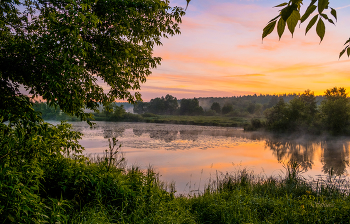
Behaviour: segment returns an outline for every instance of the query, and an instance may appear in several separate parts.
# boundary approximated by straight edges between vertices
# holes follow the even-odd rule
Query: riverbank
[[[165,115],[145,114],[141,115],[135,114],[127,114],[123,117],[118,119],[109,118],[104,116],[94,114],[94,121],[109,121],[132,122],[140,122],[155,123],[176,124],[191,125],[210,126],[233,127],[243,127],[250,123],[250,118],[242,117],[215,116],[196,116],[174,115]]]
[[[289,174],[284,178],[278,178],[274,177],[264,178],[244,169],[236,173],[217,176],[207,182],[207,186],[204,192],[193,191],[191,195],[174,196],[175,190],[173,185],[167,185],[159,181],[159,175],[150,170],[143,172],[134,168],[127,173],[128,178],[135,190],[132,195],[123,195],[124,202],[118,207],[111,205],[106,201],[84,207],[82,212],[76,214],[71,223],[78,223],[84,220],[92,220],[103,223],[348,223],[350,219],[350,211],[348,191],[342,191],[334,187],[336,181],[332,180],[316,186],[298,177],[298,164],[289,164]],[[117,200],[111,196],[110,201]]]
[[[148,117],[144,119],[145,122],[158,123],[179,124],[190,125],[211,126],[232,127],[243,127],[250,122],[248,118],[236,117],[214,116],[191,116],[169,115],[160,115],[162,116],[152,117]]]
[[[46,215],[53,221],[59,221],[63,223],[348,223],[350,219],[350,201],[348,191],[341,191],[334,187],[334,181],[324,185],[315,186],[299,178],[293,169],[286,178],[269,177],[265,178],[243,169],[236,173],[217,176],[205,183],[207,187],[204,192],[194,191],[189,195],[175,196],[176,190],[173,184],[167,184],[160,181],[159,175],[150,169],[143,171],[135,167],[127,170],[114,167],[110,168],[100,158],[99,162],[89,163],[73,168],[72,161],[65,161],[68,166],[58,178],[65,176],[65,184],[57,182],[57,189],[61,189],[60,197],[56,191],[57,198],[52,198],[55,211],[47,211]],[[67,177],[66,172],[78,173],[80,175]],[[67,191],[75,197],[67,198]],[[68,190],[62,190],[68,186]]]
[[[332,175],[332,168],[330,172],[330,176],[316,182],[305,181],[299,174],[304,170],[300,164],[292,162],[286,165],[286,176],[269,177],[258,175],[246,169],[242,169],[232,173],[218,173],[202,181],[202,185],[193,186],[188,194],[178,195],[174,183],[165,183],[160,180],[161,173],[157,173],[151,169],[142,170],[137,167],[125,167],[125,160],[121,157],[116,139],[112,137],[108,148],[101,156],[87,157],[81,154],[82,150],[77,141],[81,137],[80,133],[69,131],[70,125],[64,124],[53,126],[43,123],[34,127],[19,125],[12,127],[0,125],[2,136],[0,142],[2,146],[0,169],[0,202],[0,223],[165,223],[318,223],[348,223],[350,219],[349,181]],[[200,186],[206,186],[202,191]],[[41,138],[36,137],[40,134]]]

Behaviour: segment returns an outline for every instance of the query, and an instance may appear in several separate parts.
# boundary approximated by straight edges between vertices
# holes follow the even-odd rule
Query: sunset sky
[[[335,26],[326,22],[326,35],[321,44],[315,30],[316,24],[305,37],[305,28],[309,20],[303,23],[299,29],[297,25],[293,39],[287,27],[280,42],[275,31],[262,42],[261,37],[262,31],[268,21],[278,15],[278,8],[272,7],[285,1],[281,0],[192,0],[181,25],[181,34],[163,40],[163,46],[156,47],[153,55],[163,57],[162,63],[147,79],[146,83],[142,85],[141,91],[144,101],[148,101],[153,98],[170,94],[178,98],[209,97],[225,97],[252,94],[261,94],[300,93],[309,88],[317,94],[323,94],[324,90],[335,86],[344,87],[350,92],[349,59],[344,56],[338,61],[339,52],[343,49],[344,42],[350,37],[349,23],[350,19],[350,0],[330,0],[330,6],[337,9],[338,21]],[[186,0],[171,0],[171,6],[185,6]],[[303,10],[307,7],[310,1],[306,1]]]

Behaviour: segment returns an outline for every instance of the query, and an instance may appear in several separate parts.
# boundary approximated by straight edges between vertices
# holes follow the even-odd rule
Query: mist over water
[[[118,138],[118,143],[122,145],[120,151],[124,153],[128,166],[137,165],[144,169],[151,166],[162,175],[161,180],[169,182],[175,181],[178,193],[188,193],[194,190],[202,189],[206,183],[220,173],[233,172],[238,169],[246,168],[258,174],[269,176],[285,176],[283,164],[291,160],[300,163],[305,172],[303,176],[307,178],[316,178],[320,175],[332,173],[338,175],[347,176],[349,171],[349,150],[350,138],[346,137],[281,135],[278,136],[263,132],[245,132],[240,128],[209,127],[186,125],[158,124],[150,123],[133,123],[97,122],[94,128],[90,129],[86,122],[72,122],[74,130],[84,133],[83,139],[79,141],[85,148],[85,154],[101,153],[108,148],[108,139],[114,137]]]

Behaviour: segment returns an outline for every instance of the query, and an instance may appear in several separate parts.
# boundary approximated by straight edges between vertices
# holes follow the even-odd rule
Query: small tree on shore
[[[211,106],[211,110],[217,111],[215,112],[217,113],[221,113],[221,107],[219,103],[218,102],[214,102]]]
[[[322,119],[327,129],[329,129],[332,133],[337,134],[344,133],[349,125],[350,119],[350,108],[349,99],[347,98],[347,94],[345,88],[341,88],[333,87],[335,88],[325,90],[325,95],[326,99],[321,102],[321,107],[320,107]]]

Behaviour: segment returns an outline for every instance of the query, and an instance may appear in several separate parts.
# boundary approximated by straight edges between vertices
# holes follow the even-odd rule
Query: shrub
[[[205,111],[204,114],[206,116],[214,116],[218,113],[214,110],[207,110],[209,111]]]
[[[222,114],[227,114],[234,110],[232,104],[225,104],[222,108]]]

